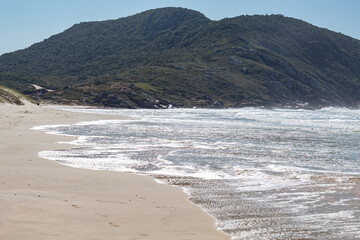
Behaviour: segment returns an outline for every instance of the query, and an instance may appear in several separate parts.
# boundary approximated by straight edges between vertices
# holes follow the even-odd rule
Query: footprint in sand
[[[77,205],[73,204],[72,207],[80,209],[81,208]]]
[[[143,200],[147,200],[147,198],[136,195],[136,197]]]
[[[98,213],[96,213],[96,215],[107,218],[108,216],[109,215]]]
[[[109,222],[110,225],[114,227],[119,227],[121,225],[111,222]]]

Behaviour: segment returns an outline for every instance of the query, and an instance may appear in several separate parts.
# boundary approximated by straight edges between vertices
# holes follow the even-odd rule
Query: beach
[[[326,108],[312,111],[303,109],[267,109],[251,108],[229,109],[169,109],[165,110],[147,109],[120,109],[78,108],[74,107],[66,110],[74,112],[93,113],[116,116],[128,116],[126,120],[113,119],[58,126],[44,126],[36,128],[58,135],[77,137],[71,143],[74,147],[51,151],[41,151],[38,156],[55,161],[63,165],[84,169],[130,172],[154,177],[158,181],[181,187],[190,196],[190,200],[200,206],[217,219],[217,226],[225,232],[231,234],[233,240],[250,239],[317,239],[321,240],[338,239],[357,239],[360,225],[358,170],[360,127],[359,110],[339,108]]]
[[[53,161],[43,159],[38,156],[39,151],[58,149],[65,149],[73,146],[57,143],[63,141],[70,141],[70,137],[52,135],[30,128],[41,125],[68,124],[84,121],[120,118],[116,116],[109,116],[62,111],[60,106],[39,106],[28,103],[23,106],[0,104],[0,150],[1,154],[0,183],[0,239],[143,239],[231,239],[228,235],[216,229],[215,219],[191,202],[186,194],[179,188],[157,183],[150,177],[133,174],[104,171],[86,170],[73,168],[61,165]]]

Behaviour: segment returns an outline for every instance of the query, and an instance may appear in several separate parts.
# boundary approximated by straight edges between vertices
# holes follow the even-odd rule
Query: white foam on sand
[[[68,127],[72,125],[43,125],[41,126],[37,126],[30,128],[33,130],[39,130],[43,131],[47,134],[57,135],[68,136],[73,136],[71,135],[66,135],[61,132],[62,131],[56,130],[56,128],[63,127]]]
[[[61,164],[77,168],[89,169],[94,170],[107,170],[125,172],[139,172],[133,168],[136,166],[140,167],[144,164],[140,161],[137,161],[129,159],[123,155],[117,154],[112,156],[102,157],[96,157],[97,155],[101,155],[101,153],[97,152],[86,151],[86,156],[94,154],[93,158],[88,157],[84,157],[84,151],[80,150],[76,152],[72,151],[70,152],[64,151],[43,151],[39,153],[40,157],[55,161]]]

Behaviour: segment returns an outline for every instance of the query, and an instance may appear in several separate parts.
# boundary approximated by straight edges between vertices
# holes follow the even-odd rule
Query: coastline
[[[157,183],[150,177],[117,172],[77,169],[61,165],[53,161],[43,159],[37,156],[39,151],[66,148],[70,145],[55,143],[73,138],[69,137],[52,135],[30,128],[41,125],[69,124],[86,121],[109,119],[120,119],[116,116],[110,116],[68,112],[60,110],[58,106],[38,106],[28,103],[23,106],[0,104],[0,118],[2,123],[0,129],[0,150],[1,154],[0,183],[0,239],[160,239],[231,239],[228,235],[216,229],[214,218],[209,215],[189,200],[187,195],[179,188]]]

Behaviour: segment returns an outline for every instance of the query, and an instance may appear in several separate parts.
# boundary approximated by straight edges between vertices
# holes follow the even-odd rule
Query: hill
[[[36,99],[72,103],[110,106],[115,107],[164,107],[171,104],[175,106],[224,107],[259,106],[308,106],[312,107],[335,106],[357,107],[360,101],[360,41],[347,36],[314,26],[303,21],[278,15],[267,15],[243,16],[213,21],[196,11],[179,8],[163,8],[143,12],[135,15],[115,20],[80,23],[29,48],[0,56],[0,83],[18,90]],[[35,89],[32,84],[41,85],[45,89]]]

